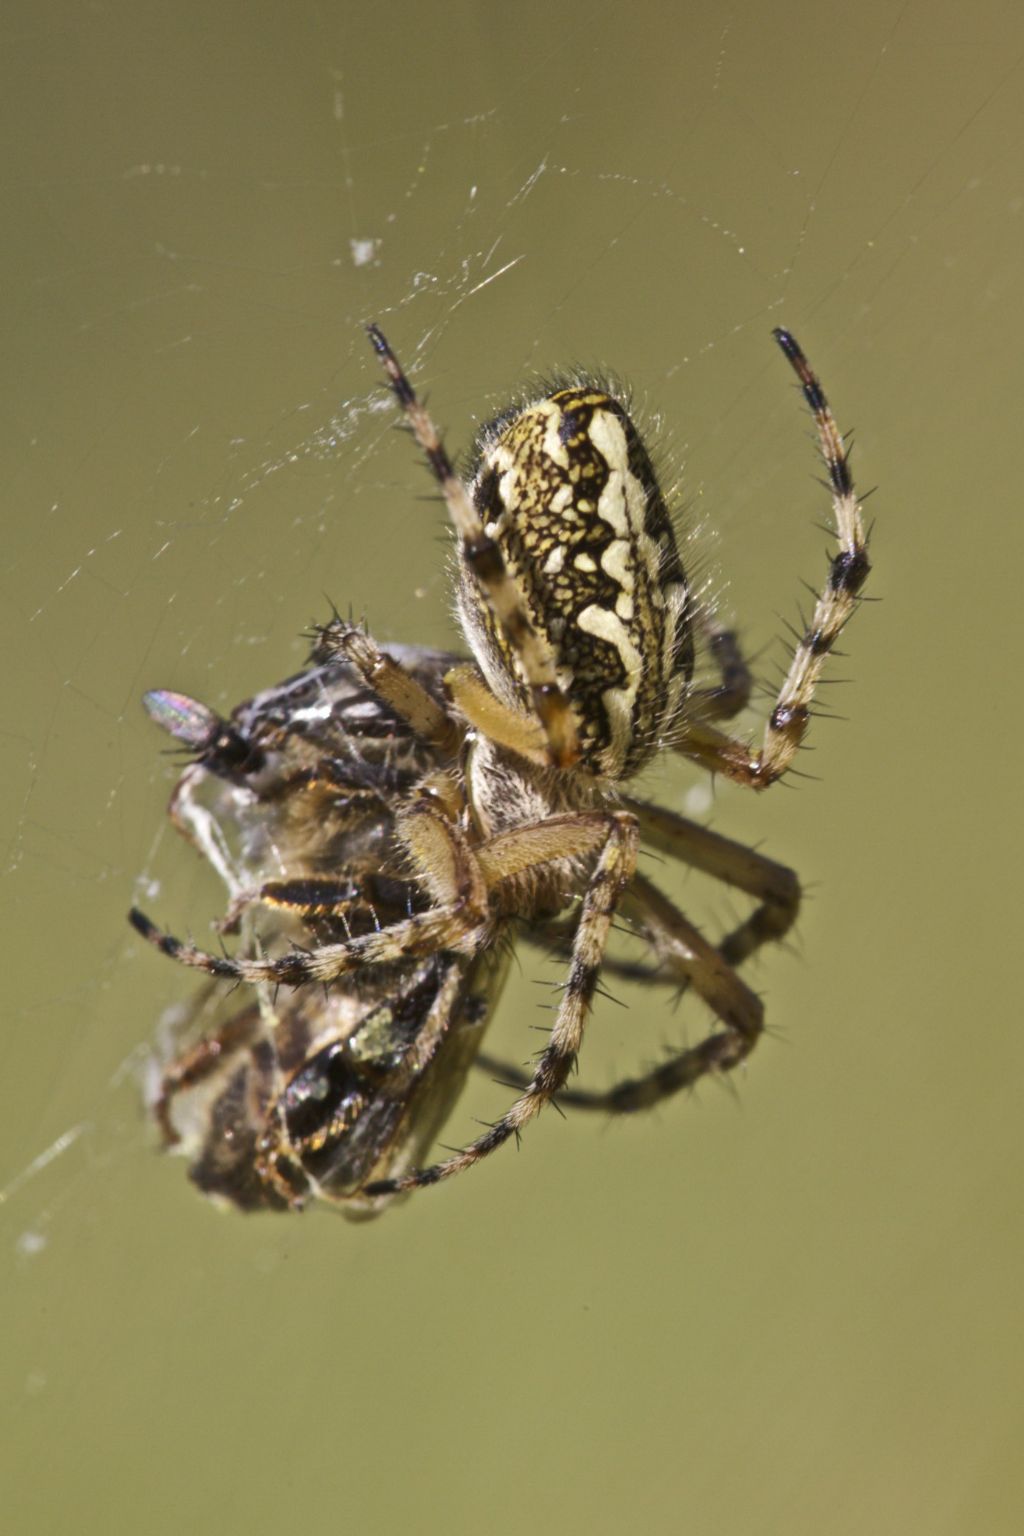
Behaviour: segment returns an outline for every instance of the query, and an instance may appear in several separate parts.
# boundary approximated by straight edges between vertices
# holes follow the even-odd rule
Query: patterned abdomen
[[[653,755],[675,715],[692,671],[693,657],[685,578],[669,514],[644,445],[623,405],[601,389],[581,386],[560,391],[484,429],[471,495],[488,535],[496,541],[534,628],[551,648],[560,684],[574,710],[580,730],[583,763],[591,772],[619,779],[635,772]],[[524,676],[501,628],[464,567],[460,595],[462,615],[491,688],[511,702],[529,704]]]

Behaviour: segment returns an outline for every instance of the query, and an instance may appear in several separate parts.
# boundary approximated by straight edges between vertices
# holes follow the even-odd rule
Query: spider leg
[[[514,708],[497,697],[478,674],[470,666],[459,666],[446,673],[445,682],[455,706],[475,728],[489,739],[542,766],[551,765],[551,752],[549,739],[540,720],[525,711]]]
[[[729,1072],[750,1054],[763,1031],[763,1006],[760,999],[736,974],[723,948],[710,945],[667,898],[641,875],[635,875],[620,904],[623,912],[643,935],[672,976],[685,987],[693,987],[725,1027],[638,1078],[622,1080],[604,1091],[564,1088],[557,1094],[559,1104],[609,1113],[630,1113],[649,1108],[714,1072]],[[500,1069],[506,1081],[518,1086],[523,1074],[483,1056],[480,1063]]]
[[[571,918],[524,927],[520,936],[525,942],[546,951],[549,958],[568,962],[571,958],[576,922]],[[662,966],[638,960],[633,961],[606,953],[602,963],[602,973],[630,981],[655,984],[670,979]]]
[[[703,626],[707,643],[713,660],[721,676],[721,682],[714,686],[693,691],[686,695],[685,708],[687,721],[698,718],[708,721],[732,718],[748,706],[753,686],[753,677],[748,663],[742,652],[735,631],[705,622]]]
[[[816,602],[809,624],[798,643],[768,721],[760,752],[753,752],[748,744],[733,739],[698,719],[685,724],[673,750],[754,789],[765,789],[790,767],[808,727],[814,692],[827,657],[852,614],[870,568],[861,507],[856,495],[846,448],[822,388],[795,339],[785,330],[775,329],[774,337],[795,371],[816,424],[820,449],[826,466],[839,549],[831,561],[828,579]]]
[[[367,333],[443,495],[461,547],[462,556],[500,624],[525,673],[537,719],[543,727],[551,763],[563,768],[571,766],[579,757],[580,749],[576,719],[556,676],[554,660],[549,647],[534,628],[514,582],[510,578],[498,544],[487,534],[462,482],[457,477],[437,429],[414,390],[379,327],[371,323]]]
[[[360,627],[336,618],[321,630],[314,655],[319,661],[344,660],[354,666],[369,689],[403,721],[421,741],[431,744],[444,756],[453,755],[458,748],[460,732],[443,708],[400,662],[386,652]]]
[[[469,1168],[520,1132],[563,1087],[573,1067],[582,1041],[614,912],[634,873],[638,841],[636,821],[629,813],[613,812],[602,817],[606,830],[601,850],[587,888],[573,946],[571,966],[551,1036],[522,1095],[503,1116],[469,1147],[428,1168],[411,1171],[401,1177],[369,1183],[362,1192],[370,1198],[430,1186]]]
[[[765,943],[781,940],[793,925],[799,910],[801,891],[795,872],[741,844],[713,832],[663,808],[627,798],[622,803],[637,817],[643,840],[663,852],[760,900],[753,913],[714,946],[718,956],[730,969],[740,965]],[[628,1080],[608,1090],[564,1089],[557,1095],[560,1104],[611,1111],[636,1108],[637,1082]],[[602,970],[645,985],[672,984],[684,991],[692,980],[681,975],[678,967],[662,959],[658,965],[622,962],[606,956]],[[515,1086],[525,1086],[530,1079],[521,1069],[482,1052],[475,1064]],[[526,936],[537,942],[547,942],[559,949],[567,943],[565,924],[552,923]],[[659,1068],[653,1075],[656,1080],[672,1080],[672,1065],[666,1070]]]
[[[200,970],[219,979],[240,982],[298,986],[318,982],[326,984],[362,967],[432,954],[442,949],[459,950],[474,947],[468,936],[474,928],[461,902],[438,907],[376,932],[308,951],[293,950],[275,958],[257,959],[215,955],[160,929],[139,908],[131,908],[128,919],[137,932],[165,955],[190,968]]]
[[[216,956],[160,930],[136,907],[128,915],[137,932],[164,953],[185,965],[222,979],[301,986],[313,982],[328,983],[360,967],[437,953],[440,949],[474,953],[485,939],[488,914],[487,894],[480,868],[462,833],[450,820],[435,798],[424,794],[396,817],[396,832],[417,869],[420,880],[435,904],[428,910],[376,931],[306,951],[295,949],[274,958]]]
[[[643,933],[654,953],[682,980],[689,983],[725,1026],[724,1033],[710,1037],[696,1052],[706,1057],[705,1069],[729,1070],[748,1054],[763,1029],[763,1007],[757,995],[742,981],[716,948],[710,944],[657,887],[637,873],[622,901],[623,911],[637,929]]]
[[[559,1095],[560,1102],[579,1108],[594,1109],[609,1113],[631,1113],[648,1108],[698,1082],[705,1074],[730,1072],[751,1053],[763,1030],[763,1006],[760,999],[741,981],[719,951],[707,943],[672,903],[643,877],[636,876],[622,907],[682,980],[696,990],[725,1027],[635,1079],[624,1079],[604,1091],[568,1090]]]
[[[753,914],[715,946],[722,957],[731,967],[741,963],[765,943],[781,939],[793,925],[799,910],[801,892],[798,878],[792,870],[747,847],[658,806],[626,798],[625,804],[637,816],[644,842],[671,857],[759,900]]]

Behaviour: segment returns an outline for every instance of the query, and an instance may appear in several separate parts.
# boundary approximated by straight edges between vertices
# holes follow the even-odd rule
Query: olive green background
[[[6,994],[0,1130],[0,1312],[4,1339],[0,1495],[11,1532],[664,1531],[902,1535],[1019,1530],[1022,1475],[1019,845],[1024,20],[1012,4],[897,3],[650,6],[252,4],[16,4],[5,8],[3,225],[2,879]],[[529,374],[582,361],[626,377],[676,474],[704,563],[766,673],[807,581],[826,570],[810,425],[768,331],[789,324],[820,371],[873,499],[875,572],[826,703],[849,719],[815,726],[810,781],[761,799],[721,787],[712,824],[796,866],[811,891],[795,944],[753,969],[775,1027],[731,1093],[715,1087],[626,1124],[543,1116],[521,1148],[360,1228],[321,1212],[298,1219],[222,1217],[155,1151],[136,1082],[160,1012],[193,984],[128,933],[123,914],[134,897],[175,929],[206,933],[219,892],[162,817],[173,770],[137,702],[144,687],[175,686],[225,708],[301,663],[299,632],[333,600],[366,615],[380,638],[449,641],[441,513],[383,395],[360,325],[380,318],[457,446]],[[596,1012],[582,1077],[607,1082],[702,1028],[700,1008],[637,995]],[[527,953],[497,1021],[500,1046],[520,1059],[536,1046],[544,962]],[[709,927],[740,908],[666,866],[657,877]],[[447,1133],[464,1139],[505,1097],[484,1083]],[[680,808],[694,776],[680,763],[658,776],[658,793]]]

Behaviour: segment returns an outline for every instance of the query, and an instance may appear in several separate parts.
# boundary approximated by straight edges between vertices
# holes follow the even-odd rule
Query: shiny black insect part
[[[413,1134],[408,1122],[423,1108],[421,1102],[432,1086],[427,1073],[446,1040],[450,1045],[463,1021],[464,976],[454,964],[438,959],[405,978],[396,977],[394,996],[367,1009],[350,1035],[310,1051],[286,1082],[270,1112],[258,1155],[266,1183],[293,1206],[313,1198],[340,1203],[361,1197],[372,1200],[371,1175],[383,1160],[387,1166],[396,1142]],[[449,1057],[449,1075],[455,1064]]]
[[[371,342],[443,496],[456,542],[457,607],[469,657],[384,645],[336,617],[318,632],[309,668],[238,707],[228,722],[187,696],[160,689],[146,697],[151,716],[193,755],[171,799],[172,822],[223,878],[229,895],[221,932],[240,936],[223,955],[172,936],[135,909],[131,921],[150,945],[211,978],[183,1035],[163,1056],[152,1104],[166,1143],[185,1153],[199,1187],[242,1208],[297,1209],[315,1198],[359,1214],[468,1169],[521,1132],[550,1101],[617,1114],[647,1108],[746,1061],[764,1031],[764,1006],[738,969],[792,928],[800,903],[799,881],[787,867],[629,792],[631,778],[666,747],[708,771],[761,791],[788,773],[808,730],[821,669],[857,605],[870,563],[846,450],[820,383],[790,332],[774,333],[811,410],[828,476],[838,550],[756,745],[728,729],[751,696],[751,676],[736,641],[691,590],[676,545],[673,517],[627,407],[599,383],[581,381],[499,416],[480,436],[470,485],[461,483],[433,423],[379,328],[370,327]],[[552,951],[568,966],[548,1039],[527,1070],[500,1069],[518,1093],[510,1107],[463,1149],[431,1164],[429,1151],[457,1096],[501,987],[513,933]],[[692,989],[717,1021],[709,1034],[653,1068],[598,1092],[570,1084],[604,969],[674,996]],[[637,866],[640,843],[749,898],[751,909],[732,929],[709,939]],[[624,927],[642,947],[638,960],[622,961],[612,935]],[[220,982],[242,984],[242,1001],[224,1002]]]
[[[307,1167],[320,1179],[331,1172],[331,1159],[349,1136],[353,1126],[377,1092],[384,1074],[370,1072],[354,1064],[346,1044],[333,1041],[314,1055],[287,1083],[280,1097],[280,1111],[287,1140]]]
[[[186,695],[168,690],[153,690],[143,695],[143,704],[154,723],[165,730],[199,761],[215,772],[229,778],[258,771],[263,764],[262,751],[208,707]]]

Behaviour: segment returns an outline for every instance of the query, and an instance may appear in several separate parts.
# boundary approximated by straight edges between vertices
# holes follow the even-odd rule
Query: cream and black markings
[[[485,430],[472,496],[485,530],[498,547],[533,626],[550,646],[562,687],[579,720],[583,762],[591,771],[614,777],[631,774],[655,753],[676,712],[692,670],[692,642],[687,615],[687,588],[669,514],[644,445],[622,404],[602,390],[568,387]],[[506,668],[515,669],[515,658],[482,599],[473,615]]]

